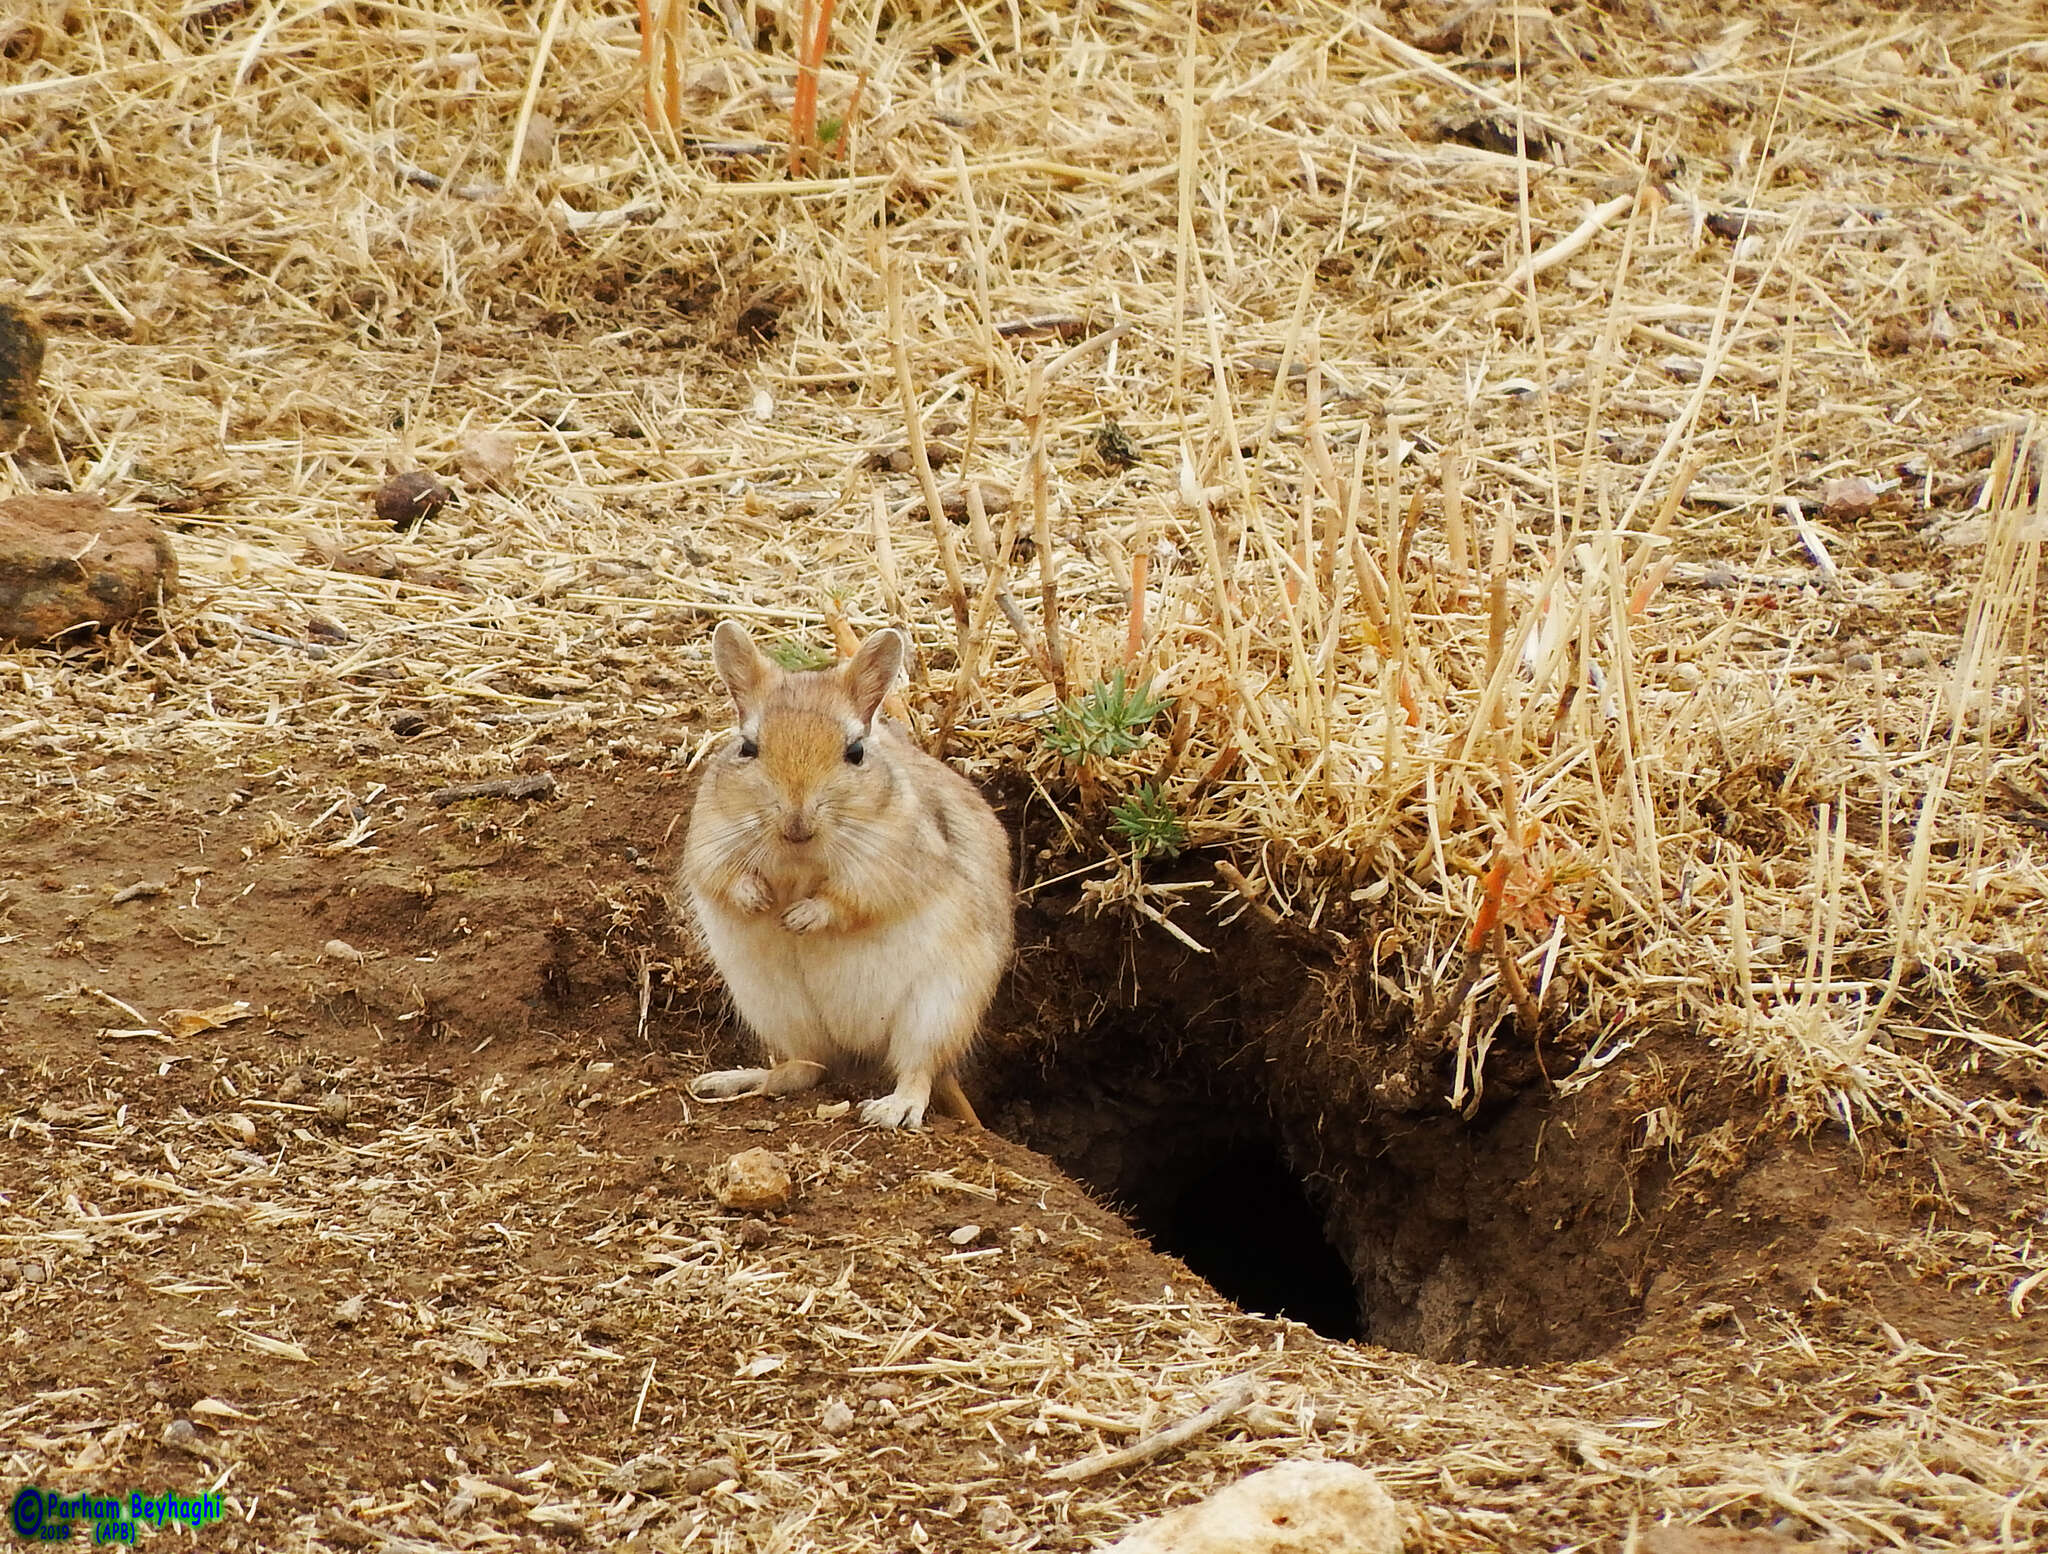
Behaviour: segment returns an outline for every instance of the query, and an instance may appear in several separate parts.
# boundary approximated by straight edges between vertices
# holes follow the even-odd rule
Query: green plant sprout
[[[1152,694],[1149,679],[1135,687],[1129,684],[1121,666],[1104,679],[1060,706],[1045,736],[1048,746],[1072,765],[1111,759],[1137,749],[1146,739],[1148,727],[1170,701]]]
[[[834,661],[834,654],[804,637],[787,637],[768,641],[763,647],[763,652],[782,669],[792,672],[828,668]]]
[[[1171,859],[1178,856],[1188,845],[1188,836],[1185,828],[1156,784],[1147,782],[1125,800],[1111,807],[1112,828],[1130,844],[1137,860],[1153,858]]]

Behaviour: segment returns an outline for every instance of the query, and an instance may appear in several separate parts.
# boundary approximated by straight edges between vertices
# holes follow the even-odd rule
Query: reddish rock
[[[0,644],[36,645],[89,627],[102,628],[129,620],[175,590],[178,563],[168,539],[157,526],[137,515],[112,510],[96,497],[81,495],[28,495],[0,501]]]

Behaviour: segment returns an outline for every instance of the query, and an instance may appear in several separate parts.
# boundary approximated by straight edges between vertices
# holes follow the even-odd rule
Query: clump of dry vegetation
[[[821,646],[846,619],[913,626],[921,730],[981,776],[1015,775],[1051,820],[1043,877],[1079,878],[1090,906],[1162,926],[1199,952],[1218,913],[1253,909],[1302,931],[1416,1021],[1440,1021],[1474,1099],[1502,1017],[1542,1027],[1563,1091],[1588,1087],[1647,1029],[1692,1028],[1794,1128],[1860,1131],[1888,1118],[1951,1139],[2028,1195],[2044,1185],[2048,919],[2037,596],[2048,509],[2048,49],[2028,8],[1308,5],[650,4],[33,4],[0,17],[0,273],[52,329],[51,406],[72,479],[174,523],[187,584],[163,634],[0,665],[0,740],[46,765],[258,738],[321,741],[407,719],[500,729],[506,766],[544,729],[636,730],[702,712],[699,637],[728,614]],[[2039,1533],[2030,1480],[1983,1441],[1968,1496],[1933,1525],[1755,1459],[1746,1503],[1790,1510],[1855,1541],[2014,1550]],[[1891,1253],[2023,1314],[2048,1272],[2032,1236],[1945,1220]],[[372,506],[388,477],[420,468],[459,488],[460,502],[399,533]],[[1989,1440],[2038,1430],[1966,1385]],[[1650,1137],[1696,1167],[1707,1157],[1652,1119]],[[1618,1482],[1611,1439],[1582,1460]]]

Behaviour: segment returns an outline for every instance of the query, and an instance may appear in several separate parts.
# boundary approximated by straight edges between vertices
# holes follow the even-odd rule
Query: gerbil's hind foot
[[[825,1075],[824,1065],[804,1060],[791,1060],[771,1069],[755,1068],[708,1072],[691,1081],[688,1088],[693,1098],[706,1101],[735,1099],[750,1096],[776,1097],[800,1092],[816,1086]]]
[[[746,1068],[737,1070],[709,1072],[698,1076],[689,1083],[688,1089],[693,1098],[701,1100],[722,1100],[762,1094],[771,1071],[763,1068]]]

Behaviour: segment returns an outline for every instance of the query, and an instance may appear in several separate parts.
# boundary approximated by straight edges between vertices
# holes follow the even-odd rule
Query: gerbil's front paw
[[[766,881],[758,874],[749,873],[741,877],[732,890],[732,902],[742,911],[752,914],[763,914],[773,906],[773,895]]]
[[[894,1094],[864,1102],[861,1107],[861,1120],[865,1126],[890,1129],[921,1130],[926,1104],[903,1096]]]
[[[801,934],[812,932],[829,926],[832,920],[832,908],[823,898],[813,896],[801,899],[791,905],[782,915],[781,924],[790,932]]]

